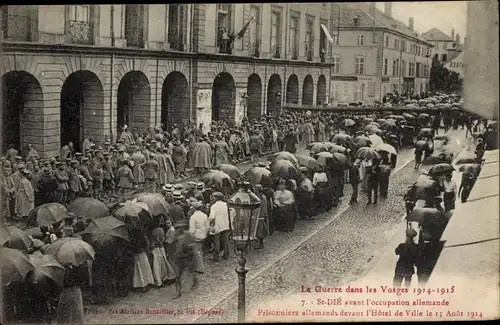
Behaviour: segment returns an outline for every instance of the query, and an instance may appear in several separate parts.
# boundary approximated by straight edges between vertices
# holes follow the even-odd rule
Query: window
[[[334,99],[339,100],[341,95],[341,84],[337,83],[335,85],[334,83],[334,88],[333,95]]]
[[[394,39],[394,49],[398,50],[399,48],[399,40],[398,39]]]
[[[434,60],[438,61],[436,60],[440,59],[438,58],[438,54],[434,54]]]
[[[0,8],[1,13],[2,31],[4,38],[15,41],[34,41],[32,33],[32,26],[38,23],[37,17],[32,14],[30,6],[11,5],[13,6],[2,5]]]
[[[417,78],[420,77],[420,71],[421,65],[420,63],[416,63],[416,70],[415,68],[416,72],[416,76]]]
[[[394,59],[392,63],[392,76],[396,76],[397,68],[396,64],[396,60]]]
[[[358,84],[356,83],[351,84],[352,92],[353,98],[352,96],[353,102],[357,102],[360,101],[359,90]]]
[[[314,20],[311,18],[307,18],[306,27],[305,39],[305,43],[306,57],[308,61],[312,61],[313,57],[314,49]]]
[[[275,58],[280,58],[281,56],[281,13],[276,11],[273,11],[272,15],[271,28],[271,45],[272,57]]]
[[[298,57],[298,50],[297,52],[298,46],[298,39],[299,31],[298,33],[299,23],[299,18],[296,16],[292,16],[290,22],[290,51],[292,60],[296,60]]]
[[[326,60],[326,56],[328,48],[328,46],[327,37],[325,32],[321,26],[322,25],[326,27],[328,24],[328,22],[323,20],[320,20],[320,39],[319,37],[320,43],[320,58],[321,62],[325,62]]]
[[[361,57],[356,57],[355,62],[355,74],[364,74],[364,67],[365,61],[364,57],[359,56]]]
[[[339,36],[338,32],[334,32],[336,33],[333,33],[332,37],[333,41],[333,45],[339,45]]]
[[[182,23],[183,19],[184,11],[184,6],[179,4],[170,4],[168,12],[168,41],[171,49],[179,51],[184,51],[184,44],[183,36],[184,36]]]
[[[217,4],[217,45],[218,43],[220,53],[231,54],[232,52],[231,43],[228,37],[231,33],[231,20],[232,8],[230,4]]]
[[[88,22],[90,21],[90,10],[89,5],[71,5],[70,8],[70,13],[69,20],[73,21]]]
[[[254,17],[254,22],[250,24],[249,38],[249,42],[250,46],[249,47],[251,54],[255,56],[259,56],[260,48],[260,39],[261,35],[260,30],[260,8],[257,6],[251,6],[251,17]]]
[[[340,73],[340,56],[336,55],[335,54],[332,58],[333,73]]]
[[[402,72],[403,73],[401,73],[404,78],[406,75],[406,63],[403,59],[401,62]]]
[[[384,75],[388,75],[388,60],[386,57],[384,60]]]
[[[396,75],[399,76],[400,74],[400,64],[399,59],[396,59]]]
[[[405,52],[406,52],[407,48],[406,47],[406,41],[403,40],[402,43],[402,51]]]
[[[361,35],[361,34],[357,36],[357,45],[359,46],[363,46],[364,44],[364,35]]]
[[[414,74],[414,63],[411,63],[410,61],[409,66],[409,75],[411,78]]]
[[[441,61],[443,62],[447,62],[447,54],[442,54],[442,58]]]
[[[349,83],[344,83],[343,86],[343,93],[342,98],[343,96],[343,101],[348,101],[349,99]]]
[[[386,36],[385,39],[385,47],[389,47],[389,36]]]

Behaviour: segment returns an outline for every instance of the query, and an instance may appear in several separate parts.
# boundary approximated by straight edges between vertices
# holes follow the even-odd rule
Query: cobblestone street
[[[387,235],[401,219],[404,208],[402,196],[407,187],[413,182],[420,173],[413,170],[413,148],[400,151],[396,168],[390,182],[389,197],[385,200],[379,200],[378,205],[366,205],[366,197],[361,193],[358,205],[348,206],[348,199],[351,194],[351,186],[346,186],[344,199],[337,209],[329,214],[320,215],[310,221],[298,221],[295,231],[291,234],[276,232],[264,242],[266,246],[264,250],[249,252],[247,267],[250,271],[247,276],[247,310],[250,316],[252,308],[269,300],[279,299],[298,292],[301,285],[340,285],[354,280],[366,271],[367,263],[375,257],[386,242]],[[236,321],[237,302],[237,276],[234,270],[236,263],[234,258],[215,264],[207,260],[206,272],[200,279],[200,288],[193,292],[189,289],[191,282],[189,276],[184,276],[184,295],[178,300],[170,299],[175,295],[173,286],[157,289],[153,289],[146,293],[132,293],[126,298],[121,300],[117,299],[106,305],[88,307],[85,321],[89,323],[122,323],[127,322],[140,323],[147,322],[151,323],[232,322]],[[453,131],[452,151],[457,151],[463,144],[463,131]],[[147,308],[152,313],[161,309],[161,314],[148,314]]]

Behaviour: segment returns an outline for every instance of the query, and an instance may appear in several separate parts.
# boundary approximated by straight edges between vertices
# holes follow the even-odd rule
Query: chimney
[[[453,28],[451,31],[451,39],[455,39],[455,32]]]
[[[409,19],[409,29],[413,31],[414,27],[414,19],[415,18],[411,17]]]
[[[384,11],[385,15],[386,15],[392,18],[392,2],[385,2],[384,9]]]
[[[460,44],[460,36],[458,32],[455,37],[455,40],[457,44]]]

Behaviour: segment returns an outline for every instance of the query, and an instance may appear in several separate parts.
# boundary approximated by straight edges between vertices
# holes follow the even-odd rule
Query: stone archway
[[[60,111],[61,117],[60,124],[61,122],[61,146],[66,145],[69,141],[73,142],[76,152],[80,150],[84,137],[91,137],[98,141],[104,138],[103,132],[104,128],[104,93],[102,84],[96,74],[87,70],[82,70],[74,72],[68,76],[63,85],[61,91]]]
[[[251,120],[257,119],[261,117],[262,90],[262,84],[260,76],[254,73],[248,77],[247,90],[247,116],[248,120],[253,121]]]
[[[166,130],[171,131],[174,124],[179,125],[187,125],[189,122],[189,91],[188,82],[185,76],[180,72],[174,71],[167,75],[162,87],[161,104],[161,123]]]
[[[298,77],[294,74],[292,74],[288,79],[286,93],[286,103],[294,104],[298,104],[299,100],[299,88]]]
[[[2,147],[4,152],[11,148],[18,150],[20,154],[25,152],[29,143],[33,144],[36,150],[42,150],[44,125],[43,124],[43,95],[41,85],[35,77],[26,71],[12,71],[2,75],[2,99],[3,111],[2,122],[3,126]]]
[[[151,90],[149,82],[146,75],[140,71],[130,71],[123,76],[118,87],[117,102],[117,129],[119,134],[122,127],[127,124],[130,129],[136,129],[140,132],[144,132],[150,127],[151,105]]]
[[[268,83],[267,96],[267,115],[279,115],[281,108],[281,92],[282,86],[281,77],[277,74],[273,74],[270,78]]]
[[[320,75],[317,86],[316,105],[322,105],[326,104],[327,98],[327,90],[326,79],[324,75]]]
[[[304,105],[313,105],[314,90],[314,86],[313,79],[311,75],[307,75],[304,80],[303,86],[302,103]]]
[[[223,72],[218,74],[214,80],[212,88],[212,121],[219,121],[217,120],[225,121],[231,125],[234,124],[235,116],[235,83],[234,79],[230,73]]]

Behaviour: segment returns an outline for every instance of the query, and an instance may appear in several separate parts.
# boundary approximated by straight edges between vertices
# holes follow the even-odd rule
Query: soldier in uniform
[[[91,169],[92,181],[92,188],[94,197],[98,199],[101,197],[103,189],[104,173],[102,165],[103,165],[103,158],[98,158],[96,157],[93,163],[92,170]]]
[[[65,166],[60,162],[55,162],[56,170],[54,171],[54,175],[56,179],[58,185],[56,190],[57,200],[59,203],[63,204],[67,202],[67,193],[69,188],[68,185],[69,177],[65,169]]]
[[[134,180],[133,173],[131,169],[130,170],[129,162],[128,160],[124,160],[122,161],[122,165],[118,170],[117,174],[118,182],[117,186],[119,189],[120,193],[124,194],[124,193],[132,188]]]
[[[82,176],[86,181],[87,188],[85,191],[85,195],[91,195],[92,191],[93,183],[93,179],[91,174],[88,168],[89,160],[86,156],[81,159],[81,163],[79,169],[80,173]]]
[[[181,207],[184,213],[184,217],[185,215],[186,217],[189,210],[189,207],[182,193],[182,192],[174,190],[173,195],[174,203],[180,207]]]
[[[147,191],[154,193],[156,192],[156,182],[158,175],[159,169],[160,167],[158,163],[155,159],[155,154],[151,152],[148,157],[146,161],[140,166],[144,169],[144,173],[146,188]]]
[[[68,198],[68,202],[70,202],[74,200],[74,199],[78,197],[82,189],[79,170],[78,167],[78,162],[75,160],[70,163],[69,175],[69,179],[68,183],[69,187]]]

